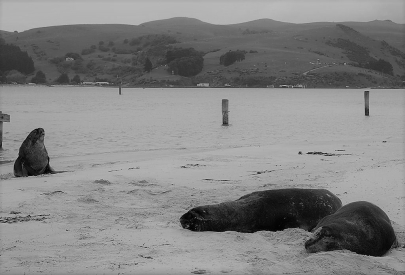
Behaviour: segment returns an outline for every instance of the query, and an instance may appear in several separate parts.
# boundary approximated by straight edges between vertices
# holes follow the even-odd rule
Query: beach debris
[[[277,170],[265,170],[261,171],[252,171],[255,173],[251,175],[257,175],[266,173],[270,173],[275,171]]]
[[[232,180],[224,179],[220,180],[212,179],[206,178],[208,179],[204,179],[202,180],[209,181],[213,181],[228,182]]]
[[[59,190],[57,191],[42,193],[42,195],[51,195],[60,194],[64,194],[65,192]]]
[[[305,154],[314,155],[330,156],[335,156],[348,155],[352,155],[350,154],[341,154],[329,153],[314,151],[312,152],[308,152]]]
[[[128,168],[128,170],[139,169],[141,168],[139,167],[132,167]],[[124,169],[120,169],[116,170],[110,170],[107,172],[112,172],[121,171]]]
[[[139,256],[146,259],[153,259],[153,257],[149,256],[145,256],[141,254],[138,254],[138,256]]]
[[[187,168],[198,167],[202,167],[207,165],[195,164],[187,164],[180,167],[181,168]]]
[[[208,272],[205,270],[199,269],[201,270],[196,270],[191,272],[191,273],[196,274],[205,274]]]
[[[0,217],[0,223],[15,223],[19,222],[38,221],[42,221],[46,219],[51,215],[49,214],[41,214],[39,215],[29,215],[23,216],[5,217]]]
[[[20,214],[22,212],[16,211],[11,211],[10,214]]]
[[[82,197],[76,200],[79,202],[88,203],[96,203],[100,202],[96,200],[89,196],[86,196]]]
[[[106,185],[111,185],[112,183],[110,181],[102,179],[98,180],[95,180],[94,183],[96,183]]]

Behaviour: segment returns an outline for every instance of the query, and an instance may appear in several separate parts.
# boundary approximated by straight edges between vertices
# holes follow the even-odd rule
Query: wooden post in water
[[[223,126],[228,126],[228,112],[229,114],[228,107],[228,103],[229,103],[228,99],[222,99],[222,110],[223,122]]]
[[[119,95],[123,94],[122,93],[121,91],[122,85],[122,79],[119,79],[119,77],[117,74],[117,81],[119,81]]]
[[[365,116],[369,116],[369,91],[365,91],[364,93],[365,107]]]
[[[3,132],[3,122],[10,122],[10,115],[4,114],[0,111],[0,149],[2,149]]]

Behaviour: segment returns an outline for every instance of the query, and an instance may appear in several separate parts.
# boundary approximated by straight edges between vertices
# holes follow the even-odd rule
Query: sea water
[[[0,86],[0,111],[11,116],[11,122],[3,122],[3,149],[0,153],[0,161],[14,160],[17,156],[20,145],[32,130],[39,127],[44,128],[46,133],[45,144],[51,158],[109,153],[164,150],[169,149],[207,149],[269,145],[281,143],[309,141],[365,140],[379,138],[383,140],[404,136],[405,119],[404,115],[405,97],[405,90],[370,90],[370,117],[364,116],[364,89],[297,89],[169,88],[125,88],[120,96],[117,88],[89,87],[6,86]],[[222,126],[222,99],[229,99],[229,126]]]

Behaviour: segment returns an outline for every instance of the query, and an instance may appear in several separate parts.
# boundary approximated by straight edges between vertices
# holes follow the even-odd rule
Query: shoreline
[[[167,89],[180,89],[184,88],[191,89],[189,88],[204,89],[265,89],[273,90],[278,89],[283,89],[287,90],[292,89],[326,89],[330,90],[337,89],[351,90],[368,89],[395,90],[402,90],[405,88],[400,86],[386,87],[345,87],[341,86],[337,87],[329,87],[331,86],[323,87],[310,87],[300,88],[296,87],[291,88],[279,87],[258,87],[228,86],[214,86],[210,87],[188,86],[172,86],[174,87],[166,86],[138,85],[124,86],[126,85],[120,87],[123,89],[129,88],[130,89],[134,88],[145,89],[152,89],[156,88]],[[82,88],[84,87],[110,88],[114,88],[119,89],[119,85],[90,85],[60,84],[28,84],[30,83],[22,84],[6,84],[2,83],[0,86],[15,87],[15,86],[32,87],[42,86],[43,87],[66,87],[73,88],[78,87]]]

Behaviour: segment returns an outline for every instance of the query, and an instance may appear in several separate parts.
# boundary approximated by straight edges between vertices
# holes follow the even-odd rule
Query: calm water
[[[3,124],[3,150],[0,154],[0,160],[14,160],[18,154],[18,148],[31,130],[40,127],[44,128],[46,132],[45,144],[51,157],[71,156],[128,151],[142,151],[181,148],[193,149],[204,148],[220,148],[263,145],[301,141],[324,141],[400,137],[404,134],[404,122],[405,90],[370,90],[370,117],[364,117],[364,90],[296,89],[123,89],[123,95],[119,96],[117,88],[76,87],[64,87],[0,86],[0,110],[4,113],[11,115],[11,122]],[[224,98],[229,99],[229,127],[222,127],[221,101]]]

